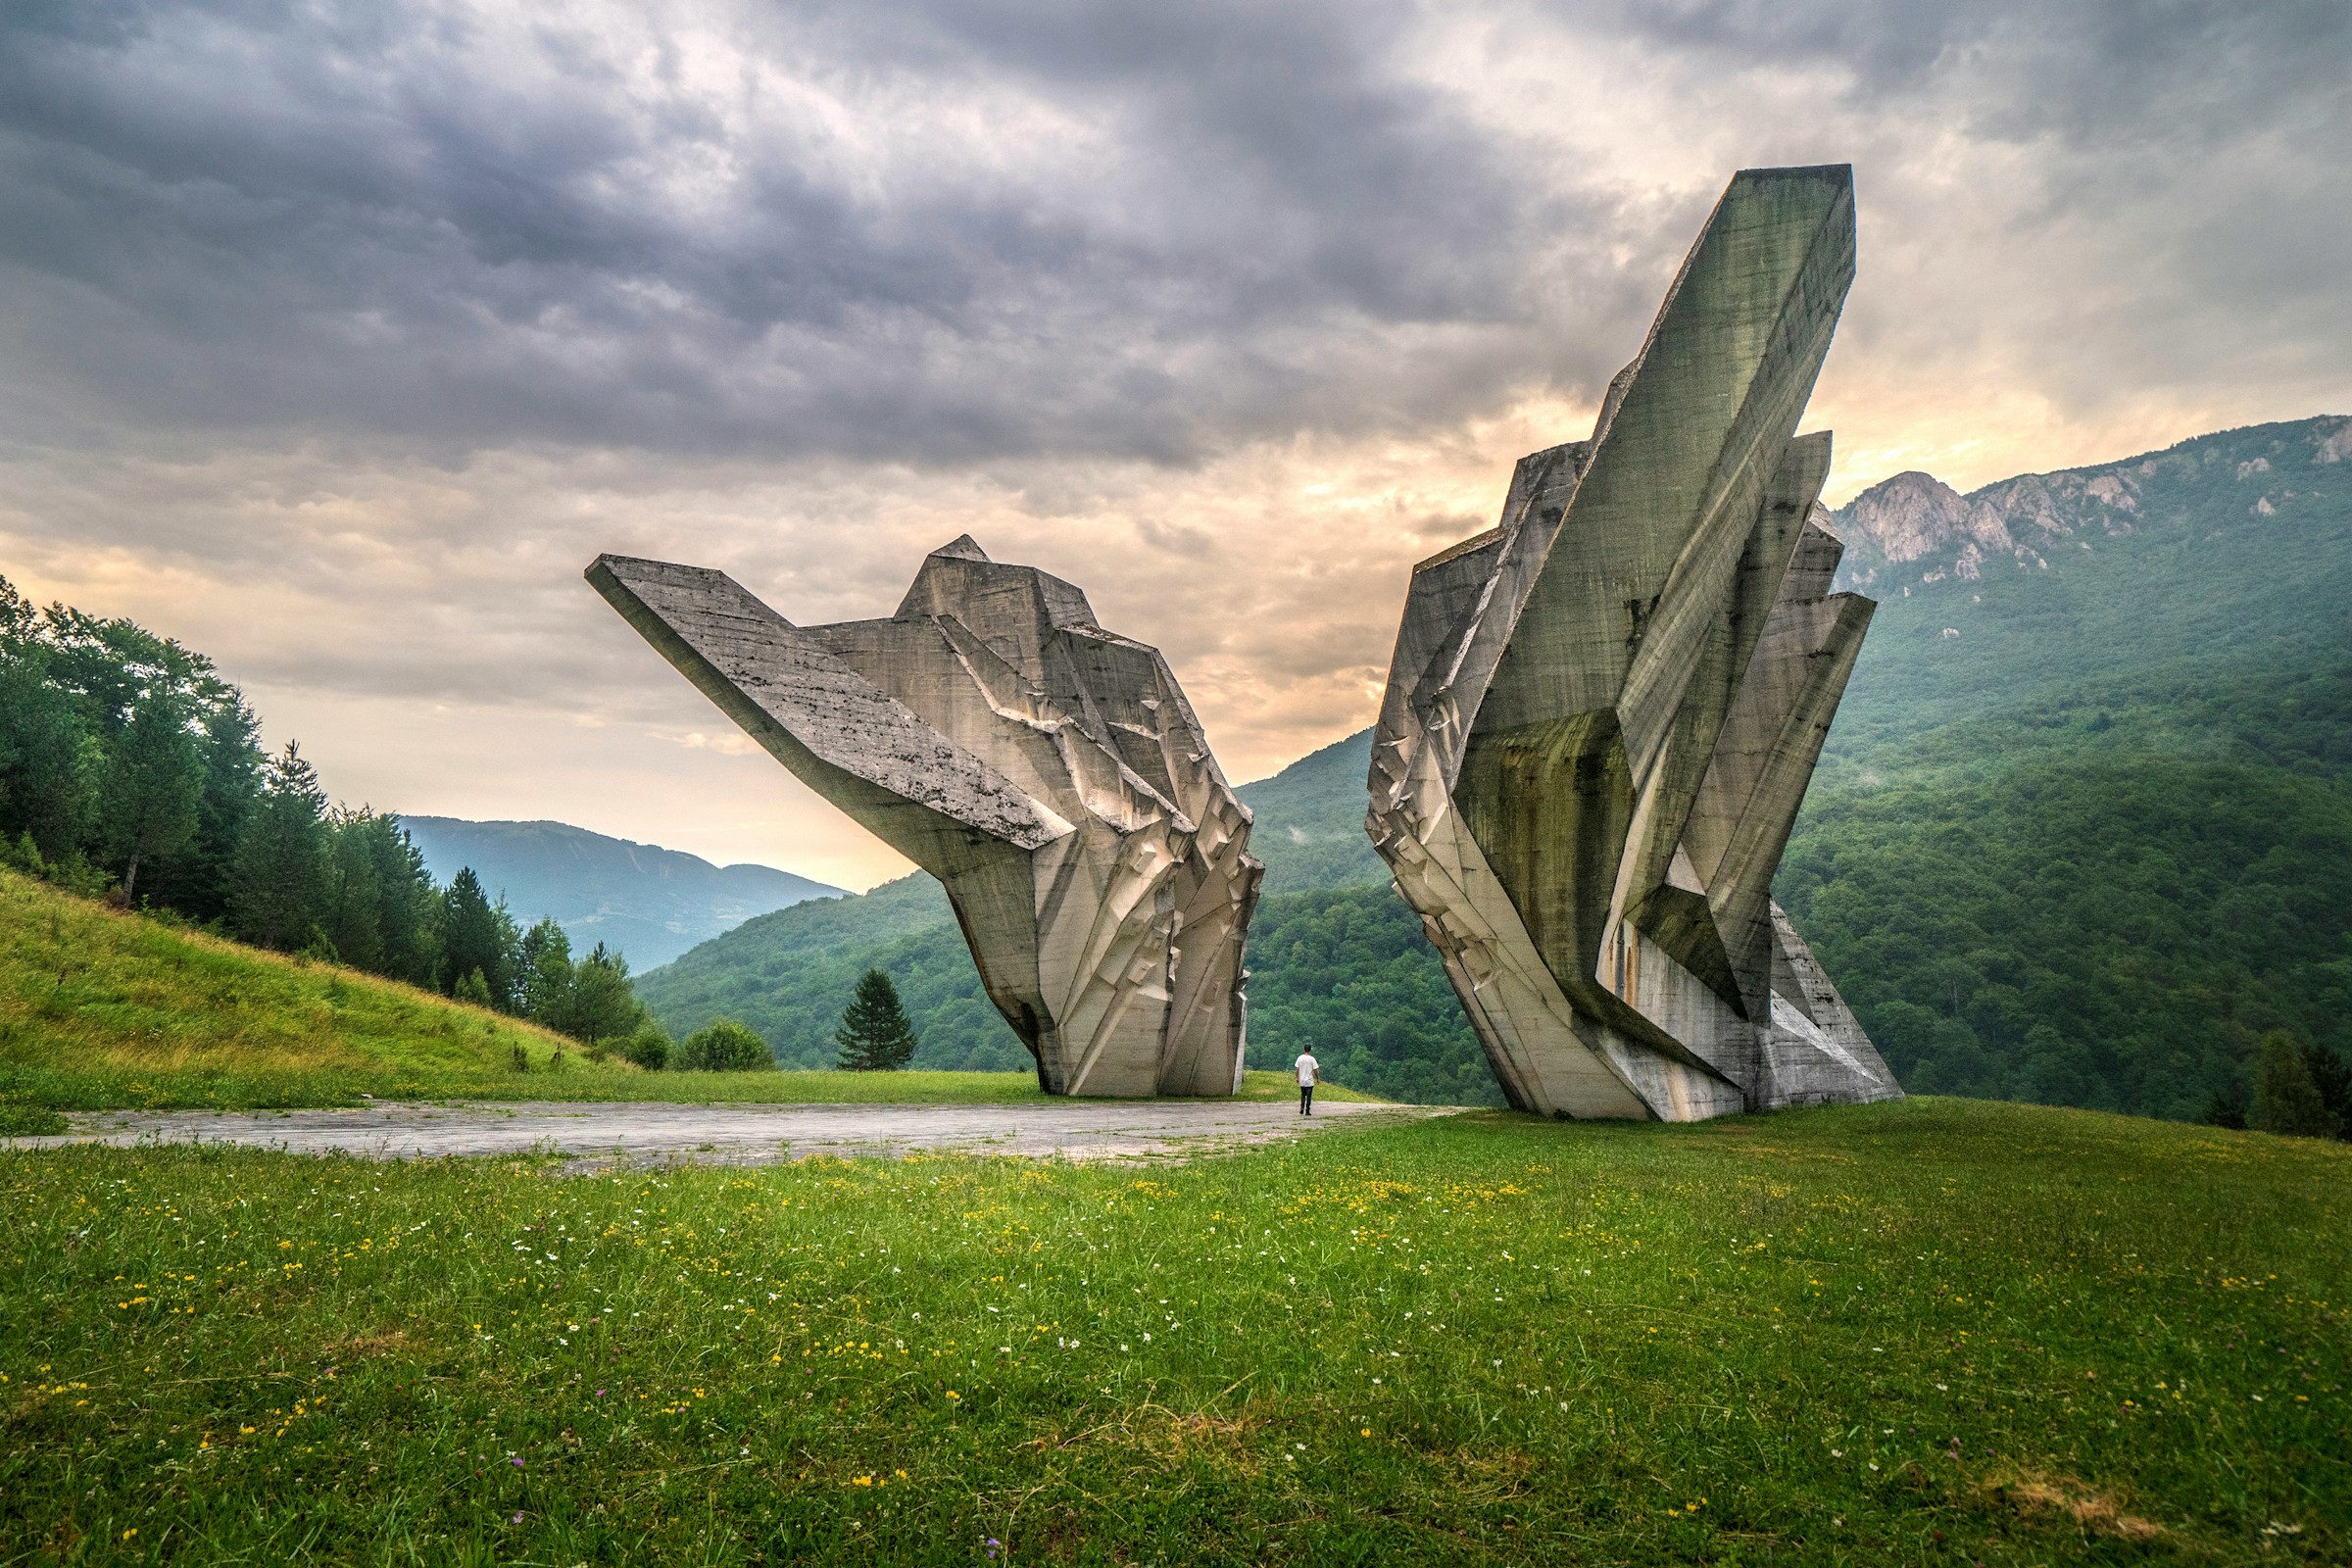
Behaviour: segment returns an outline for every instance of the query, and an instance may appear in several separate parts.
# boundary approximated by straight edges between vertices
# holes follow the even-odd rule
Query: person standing
[[[1295,1064],[1299,1093],[1299,1115],[1310,1115],[1313,1091],[1319,1080],[1319,1062],[1309,1052],[1301,1052]]]

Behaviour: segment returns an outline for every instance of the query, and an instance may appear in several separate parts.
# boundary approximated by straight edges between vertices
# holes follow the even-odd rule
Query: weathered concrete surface
[[[1522,1108],[1565,1115],[1687,1119],[1799,1102],[1892,1098],[1900,1090],[1768,892],[1869,619],[1870,601],[1827,592],[1839,550],[1816,499],[1830,465],[1830,437],[1795,433],[1855,269],[1851,170],[1836,167],[1743,172],[1733,180],[1674,282],[1639,357],[1612,383],[1591,439],[1534,453],[1517,466],[1497,526],[1420,564],[1408,595],[1374,750],[1367,828],[1438,949],[1508,1099]]]
[[[1290,1102],[1151,1101],[1116,1104],[1073,1102],[1025,1105],[563,1103],[389,1103],[366,1107],[256,1112],[72,1112],[70,1134],[0,1141],[18,1151],[78,1145],[227,1144],[308,1154],[345,1154],[380,1159],[556,1152],[569,1157],[575,1168],[628,1160],[759,1164],[815,1156],[900,1155],[916,1152],[950,1152],[1081,1159],[1176,1158],[1354,1127],[1453,1113],[1451,1108],[1332,1102],[1301,1118]]]
[[[1250,817],[1221,775],[1191,707],[1157,650],[1102,629],[1080,590],[1036,568],[993,563],[967,535],[933,553],[890,618],[797,628],[721,572],[631,558],[600,556],[586,577],[662,655],[787,768],[944,883],[992,1002],[1033,1054],[1046,1091],[1078,1096],[1230,1095],[1239,1085],[1246,1053],[1243,946],[1263,867],[1247,854]]]

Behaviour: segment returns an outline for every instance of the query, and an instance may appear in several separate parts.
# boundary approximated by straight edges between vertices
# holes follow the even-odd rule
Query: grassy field
[[[0,1538],[7,1561],[400,1562],[1744,1563],[2343,1562],[2352,1547],[2351,1150],[2083,1113],[1948,1100],[1679,1127],[1542,1123],[1497,1112],[1353,1132],[1155,1171],[956,1157],[558,1177],[527,1161],[364,1164],[213,1149],[0,1153]]]
[[[105,1108],[145,1105],[274,1105],[347,1102],[362,1093],[396,1095],[409,1085],[456,1094],[469,1085],[528,1084],[563,1056],[583,1067],[577,1045],[525,1022],[345,968],[271,955],[141,914],[115,910],[12,873],[0,872],[0,1098],[23,1123],[26,1107]]]
[[[575,1043],[522,1020],[345,968],[267,953],[141,914],[114,910],[10,872],[0,872],[0,1135],[62,1130],[59,1109],[270,1108],[356,1103],[362,1098],[729,1102],[1005,1102],[1043,1100],[1030,1073],[641,1072],[624,1061],[591,1062]],[[1294,1092],[1281,1072],[1250,1073],[1241,1098],[1280,1101]],[[1326,1098],[1361,1099],[1334,1086]]]

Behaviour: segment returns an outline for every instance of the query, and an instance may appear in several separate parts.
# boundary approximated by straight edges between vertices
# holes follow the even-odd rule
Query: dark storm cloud
[[[1559,139],[1486,113],[1480,84],[1423,71],[1430,38],[1471,15],[1387,0],[1091,4],[973,0],[506,14],[425,2],[45,0],[0,11],[0,429],[50,446],[181,435],[241,442],[351,437],[442,456],[519,444],[613,444],[683,453],[905,459],[924,466],[1044,454],[1177,461],[1298,431],[1393,431],[1487,414],[1532,392],[1590,393],[1629,347],[1712,186],[1659,199],[1639,169],[1592,167]],[[2336,0],[2241,5],[1877,0],[1504,0],[1475,19],[1497,65],[1540,33],[1647,51],[1657,83],[1625,101],[1668,141],[1773,73],[1821,73],[1829,156],[1854,143],[1873,213],[1915,234],[1949,220],[1897,167],[1942,134],[2034,149],[2024,188],[1959,193],[2022,232],[2090,220],[2122,261],[2086,261],[2118,318],[2237,301],[2257,315],[2327,284],[2345,234],[2343,143],[2352,10]],[[2231,330],[2216,319],[2116,351],[2155,373],[2192,375]],[[1747,162],[1790,154],[1808,127],[1761,108],[1731,138]],[[1895,277],[1859,300],[1854,336],[1909,307]],[[1564,76],[1563,105],[1617,86]],[[2334,343],[2342,290],[2316,305]]]
[[[687,81],[674,58],[631,58],[674,46],[543,27],[515,32],[436,9],[173,5],[7,11],[0,25],[0,258],[14,275],[0,323],[19,387],[10,422],[65,440],[83,422],[405,435],[460,448],[539,439],[954,459],[1044,449],[1166,457],[1281,428],[1446,416],[1524,384],[1606,368],[1548,363],[1509,329],[1536,312],[1527,264],[1577,217],[1557,183],[1521,182],[1440,96],[1403,80],[1393,58],[1406,9],[917,7],[720,19],[750,69],[821,84],[849,107],[846,130],[764,110],[776,89]],[[900,138],[893,119],[911,107],[964,112],[980,127],[969,157],[937,168],[938,136]]]
[[[1850,73],[1849,100],[1866,105],[1919,93],[1945,78],[1966,76],[1970,91],[1962,119],[1978,133],[2024,139],[2046,133],[2096,146],[2146,136],[2230,140],[2307,110],[2313,97],[2341,99],[2352,55],[2352,9],[2337,0],[2076,0],[2032,4],[2010,0],[1564,0],[1553,13],[1730,64],[1833,64]]]

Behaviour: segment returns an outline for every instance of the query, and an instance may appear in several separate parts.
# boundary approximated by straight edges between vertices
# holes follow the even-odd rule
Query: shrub
[[[649,1021],[622,1042],[619,1048],[629,1060],[644,1070],[657,1071],[668,1065],[673,1047],[668,1036],[660,1026]]]
[[[686,1037],[678,1049],[677,1065],[684,1070],[732,1071],[772,1069],[775,1065],[772,1054],[762,1038],[741,1023],[721,1015]]]

